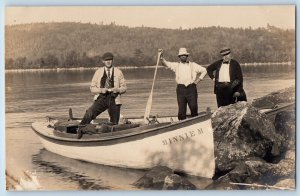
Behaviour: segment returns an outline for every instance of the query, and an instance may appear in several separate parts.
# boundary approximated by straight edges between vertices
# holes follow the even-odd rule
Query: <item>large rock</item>
[[[277,114],[275,124],[271,123],[265,115],[259,113],[251,104],[240,103],[222,108],[213,115],[213,123],[215,144],[219,143],[215,151],[217,168],[217,172],[222,173],[222,176],[217,179],[211,186],[219,189],[231,187],[232,183],[237,183],[248,184],[248,186],[238,186],[235,184],[237,189],[277,189],[276,182],[288,179],[294,179],[296,170],[295,165],[295,118],[294,111],[284,111]],[[292,187],[292,183],[287,187],[280,187],[289,189]],[[217,112],[223,112],[223,117]],[[272,152],[274,157],[270,159]],[[258,186],[254,184],[263,185]],[[248,139],[243,139],[243,137]]]
[[[289,150],[284,153],[284,157],[276,164],[272,164],[272,166],[268,173],[275,177],[275,178],[280,179],[291,178],[295,178],[295,173],[296,169],[295,162],[295,150]]]
[[[290,111],[283,111],[276,114],[274,123],[276,132],[283,136],[286,142],[285,143],[287,150],[295,150],[295,148],[296,134],[295,136],[296,130],[295,124],[296,120],[295,111],[294,109]]]
[[[238,185],[232,184],[230,182],[216,181],[210,184],[206,187],[203,189],[208,190],[236,190],[240,189]]]
[[[287,186],[282,186],[284,185],[279,186],[278,183],[287,179],[295,179],[295,164],[294,155],[288,154],[287,157],[277,164],[269,163],[262,159],[256,157],[252,157],[240,162],[235,168],[226,174],[215,180],[214,185],[223,184],[228,184],[235,183],[238,187],[238,189],[272,189],[284,188],[288,189],[293,188],[291,183]],[[258,184],[264,186],[254,186]],[[270,187],[275,186],[272,188]]]
[[[166,190],[195,190],[197,189],[195,185],[194,185],[190,182],[184,178],[176,174],[172,174],[167,176],[166,176],[164,180],[163,188],[161,189]]]
[[[255,157],[250,157],[246,160],[239,162],[237,166],[232,170],[226,174],[217,179],[216,182],[220,183],[220,182],[224,183],[228,183],[232,182],[237,183],[246,183],[251,184],[255,182],[259,182],[263,175],[265,173],[270,169],[269,165],[262,159]]]
[[[156,166],[149,171],[142,177],[136,182],[132,185],[138,186],[136,187],[145,189],[164,190],[195,190],[196,188],[197,187],[184,178],[178,175],[173,173],[173,172],[170,168],[162,166]]]
[[[219,108],[212,116],[212,123],[214,130],[215,153],[216,159],[216,173],[214,182],[206,188],[209,189],[282,189],[295,189],[295,131],[295,123],[296,119],[295,114],[295,107],[289,107],[279,111],[270,117],[258,111],[266,108],[271,109],[291,103],[295,103],[295,88],[291,87],[270,94],[255,100],[251,103],[242,102],[228,106]]]
[[[279,181],[275,184],[274,185],[275,188],[280,189],[295,190],[295,180],[294,178],[292,179],[284,179]]]
[[[145,188],[158,189],[158,190],[163,188],[164,182],[166,176],[173,174],[173,172],[170,168],[162,166],[157,166],[153,168],[150,171],[146,172],[146,174],[136,182],[135,181],[134,185],[140,188]]]
[[[294,86],[274,92],[260,98],[254,100],[252,103],[253,106],[260,109],[268,108],[274,108],[279,105],[285,103],[291,103],[295,102],[295,86]]]
[[[283,150],[283,137],[276,133],[274,124],[267,118],[265,114],[260,113],[257,108],[253,107],[250,103],[242,102],[238,102],[238,103],[223,107],[220,107],[212,116],[212,124],[214,131],[214,139],[216,163],[216,174],[229,171],[235,168],[240,162],[245,160],[249,157],[256,157],[263,158],[267,156],[277,157]]]

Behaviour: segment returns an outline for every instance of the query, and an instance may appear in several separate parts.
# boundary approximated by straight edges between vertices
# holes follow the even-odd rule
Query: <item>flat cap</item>
[[[102,58],[104,61],[107,60],[113,60],[113,56],[114,57],[112,53],[108,52],[107,52],[103,54]]]

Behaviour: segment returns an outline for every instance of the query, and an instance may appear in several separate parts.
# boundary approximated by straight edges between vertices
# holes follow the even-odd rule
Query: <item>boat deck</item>
[[[158,122],[151,124],[144,124],[142,119],[135,118],[129,119],[130,124],[126,124],[114,125],[110,126],[108,125],[102,124],[102,126],[106,127],[106,131],[104,132],[89,134],[83,134],[82,138],[78,139],[78,135],[75,133],[68,133],[63,131],[59,131],[54,129],[54,125],[58,120],[53,120],[33,123],[32,126],[33,130],[39,135],[57,140],[70,141],[96,141],[117,139],[124,138],[132,136],[144,134],[146,135],[157,134],[166,132],[193,124],[210,119],[210,115],[203,114],[200,116],[198,116],[181,121],[178,121],[177,117],[163,117],[157,118]],[[94,127],[101,126],[101,123],[99,125],[99,121],[103,123],[103,119],[99,119],[93,122]],[[68,122],[72,124],[72,120]],[[77,123],[80,122],[76,120]]]

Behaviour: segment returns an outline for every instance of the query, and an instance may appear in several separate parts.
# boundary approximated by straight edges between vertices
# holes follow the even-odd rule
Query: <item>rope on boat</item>
[[[244,183],[239,183],[229,182],[229,184],[238,185],[246,186],[261,187],[268,189],[268,188],[272,189],[285,190],[294,190],[296,189],[285,187],[281,187],[268,185],[254,184],[256,183],[252,184]]]

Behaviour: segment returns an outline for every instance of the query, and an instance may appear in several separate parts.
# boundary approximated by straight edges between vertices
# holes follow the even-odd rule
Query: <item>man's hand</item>
[[[160,54],[159,59],[162,60],[163,60],[163,51],[164,53],[163,49],[159,49],[158,52],[159,50],[159,56]]]
[[[194,82],[196,85],[201,81],[203,80],[199,78],[200,79],[196,79]]]
[[[108,89],[106,88],[100,88],[100,93],[103,94],[107,93]]]
[[[233,95],[234,98],[239,97],[240,97],[241,94],[239,92],[235,92]]]
[[[111,92],[115,93],[119,93],[120,92],[118,88],[114,88],[110,90],[112,91]]]

